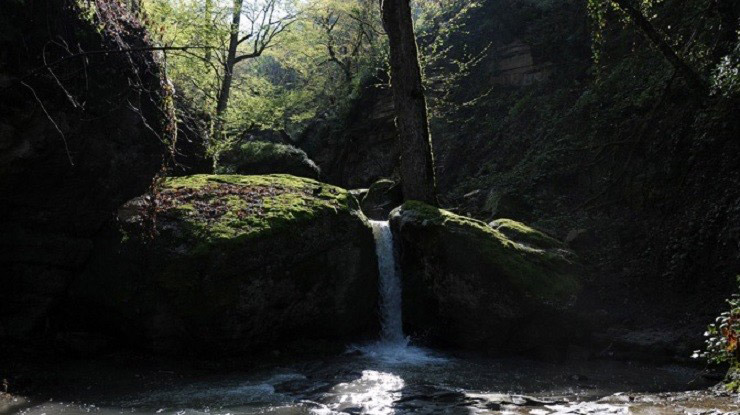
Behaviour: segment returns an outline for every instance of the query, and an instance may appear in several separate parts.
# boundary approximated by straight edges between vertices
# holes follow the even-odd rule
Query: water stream
[[[379,273],[379,296],[380,300],[379,309],[381,327],[380,340],[368,345],[354,347],[369,357],[393,364],[441,364],[445,362],[444,358],[436,356],[427,350],[410,345],[410,340],[404,335],[402,323],[402,291],[401,276],[396,262],[393,236],[388,221],[370,221],[375,239]]]

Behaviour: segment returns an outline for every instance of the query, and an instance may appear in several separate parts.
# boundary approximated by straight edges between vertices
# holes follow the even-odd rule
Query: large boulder
[[[281,173],[310,178],[319,179],[320,170],[304,151],[290,145],[270,142],[256,141],[247,141],[232,145],[226,150],[219,153],[216,174],[244,174],[248,175]]]
[[[280,349],[293,342],[303,340],[347,341],[377,331],[377,266],[372,231],[357,202],[346,190],[312,180],[286,175],[247,176],[231,175],[198,175],[164,180],[153,195],[132,200],[121,209],[119,215],[127,240],[118,259],[103,258],[70,288],[70,302],[78,305],[79,318],[88,319],[89,325],[76,330],[97,332],[106,330],[136,346],[169,353],[190,352],[229,354]],[[88,316],[107,315],[106,319],[95,321]]]
[[[557,241],[540,232],[514,221],[500,221],[494,228],[483,223],[417,202],[407,202],[391,213],[391,226],[400,251],[400,266],[403,276],[404,324],[409,332],[418,336],[426,336],[429,341],[443,345],[487,352],[508,352],[539,353],[549,357],[564,351],[570,339],[568,312],[580,289],[576,257]]]

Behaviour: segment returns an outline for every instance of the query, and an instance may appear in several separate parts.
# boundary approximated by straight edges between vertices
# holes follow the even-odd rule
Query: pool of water
[[[688,390],[707,386],[696,368],[600,361],[559,364],[519,359],[491,359],[472,356],[446,355],[423,349],[385,350],[377,344],[350,348],[347,353],[327,358],[241,370],[237,368],[195,369],[179,364],[154,364],[150,361],[132,362],[125,359],[111,359],[76,361],[41,366],[37,375],[45,380],[32,393],[12,406],[0,407],[0,413],[18,413],[26,415],[85,414],[276,414],[361,414],[382,415],[414,413],[468,414],[481,413],[499,413],[546,414],[558,405],[575,405],[618,393],[649,393]],[[513,413],[510,405],[521,410]]]

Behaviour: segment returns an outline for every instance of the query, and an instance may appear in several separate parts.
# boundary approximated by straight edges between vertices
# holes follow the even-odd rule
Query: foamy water
[[[403,334],[402,319],[402,291],[401,276],[396,261],[393,237],[388,221],[371,221],[376,247],[376,254],[378,259],[379,281],[381,332],[379,341],[368,345],[358,346],[352,346],[349,350],[357,350],[367,357],[390,364],[428,364],[445,362],[446,360],[440,357],[432,355],[428,350],[410,345],[410,340]]]

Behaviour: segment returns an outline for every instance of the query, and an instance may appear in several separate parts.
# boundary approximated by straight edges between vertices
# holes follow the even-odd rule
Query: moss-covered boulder
[[[400,252],[400,263],[403,276],[404,326],[413,334],[426,336],[430,341],[445,345],[489,352],[538,352],[549,356],[563,351],[569,340],[567,314],[580,289],[577,265],[574,254],[564,249],[561,243],[536,230],[514,221],[499,221],[496,227],[418,202],[408,202],[391,213],[391,224]]]
[[[235,174],[254,175],[283,173],[303,177],[318,179],[320,175],[320,169],[307,155],[304,151],[290,145],[270,142],[256,141],[248,141],[241,143],[235,144],[218,154],[215,172],[219,174]]]
[[[372,184],[368,190],[366,195],[362,198],[361,207],[364,213],[370,218],[376,220],[387,220],[390,213],[393,209],[399,206],[403,203],[403,197],[400,183],[387,179],[381,179]]]
[[[346,341],[376,330],[377,269],[372,232],[354,197],[343,189],[307,179],[286,175],[245,176],[233,175],[197,175],[164,180],[155,195],[130,201],[119,213],[128,239],[122,259],[125,275],[112,275],[110,261],[102,261],[72,288],[79,304],[98,304],[97,309],[105,309],[130,340],[138,345],[162,351],[196,351],[222,353],[282,349],[288,344],[303,340]],[[149,253],[140,263],[131,265],[130,257],[138,258],[137,252]]]

